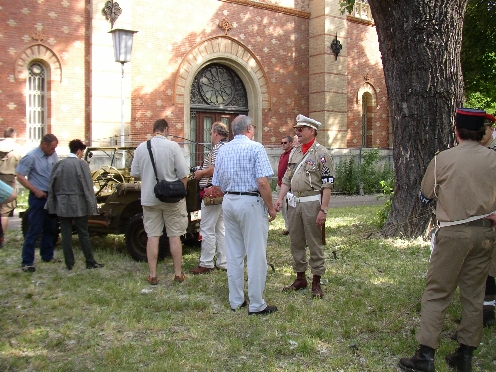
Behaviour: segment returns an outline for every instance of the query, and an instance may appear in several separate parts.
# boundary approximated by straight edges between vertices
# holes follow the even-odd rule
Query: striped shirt
[[[205,157],[202,167],[202,169],[206,169],[212,166],[216,167],[215,166],[216,159],[218,150],[222,145],[226,143],[225,140],[221,140],[213,147],[211,152]],[[199,184],[200,188],[204,188],[212,184],[212,177],[203,177],[199,182]]]
[[[219,186],[223,192],[229,191],[236,192],[250,192],[258,190],[257,178],[271,177],[274,173],[265,149],[262,144],[251,140],[246,135],[236,135],[233,140],[225,144],[218,150],[212,183],[215,186]]]

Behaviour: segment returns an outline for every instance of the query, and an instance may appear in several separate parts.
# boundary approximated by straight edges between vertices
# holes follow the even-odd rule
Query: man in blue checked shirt
[[[218,151],[212,184],[222,190],[225,194],[222,205],[226,235],[226,246],[230,309],[234,311],[247,306],[244,294],[244,258],[247,257],[249,309],[248,315],[265,315],[277,311],[277,307],[267,305],[263,298],[267,270],[266,249],[268,234],[268,222],[273,220],[276,216],[276,211],[273,205],[271,189],[268,178],[274,174],[263,145],[253,140],[255,129],[252,117],[241,115],[233,119],[232,126],[233,140],[221,147]]]

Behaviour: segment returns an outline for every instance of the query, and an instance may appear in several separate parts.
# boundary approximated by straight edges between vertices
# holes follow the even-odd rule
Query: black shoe
[[[459,372],[472,372],[472,364],[471,364],[473,352],[476,348],[465,345],[464,344],[460,344],[459,348],[453,353],[446,356],[445,359],[449,366]]]
[[[435,372],[434,361],[435,349],[422,345],[420,347],[416,352],[414,356],[410,358],[401,358],[399,363],[399,367],[403,370],[409,372]]]
[[[232,308],[230,309],[234,312],[238,310],[247,306],[247,302],[245,299],[244,301],[240,306],[239,304],[238,308]]]
[[[99,263],[95,262],[93,263],[87,263],[86,266],[87,269],[92,269],[101,268],[105,266],[106,265]]]
[[[24,265],[26,266],[22,266],[22,271],[25,272],[35,272],[36,270],[35,266],[29,265]]]
[[[71,271],[73,267],[71,266],[67,266],[67,270]]]
[[[277,307],[275,306],[271,306],[267,305],[266,308],[260,311],[256,312],[248,312],[248,315],[267,315],[277,311]]]
[[[484,310],[483,313],[483,326],[486,327],[492,327],[495,323],[495,311],[493,306],[491,310]]]

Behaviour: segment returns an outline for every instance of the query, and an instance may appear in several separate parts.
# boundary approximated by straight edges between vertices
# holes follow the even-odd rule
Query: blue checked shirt
[[[250,192],[258,190],[257,178],[271,177],[274,173],[265,149],[262,144],[251,140],[246,135],[236,135],[233,140],[225,144],[218,150],[212,182],[213,186],[219,186],[223,192],[229,191],[236,192]]]

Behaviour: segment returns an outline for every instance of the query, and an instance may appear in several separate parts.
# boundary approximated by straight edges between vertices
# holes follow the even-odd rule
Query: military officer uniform
[[[287,186],[291,191],[287,192],[288,206],[288,216],[291,252],[293,259],[293,268],[297,275],[297,281],[284,290],[306,288],[307,284],[305,276],[306,268],[310,265],[314,280],[312,287],[312,292],[315,297],[322,297],[320,286],[320,277],[325,273],[324,258],[323,227],[316,224],[317,216],[321,210],[327,214],[327,210],[322,210],[321,199],[321,190],[326,189],[331,190],[333,186],[334,174],[333,160],[328,150],[314,139],[314,141],[307,150],[304,143],[294,148],[289,158],[287,170],[282,180],[282,184]],[[314,120],[298,114],[296,127],[307,126],[317,130],[321,124]],[[310,256],[307,262],[306,245],[309,249]],[[317,279],[319,289],[315,292],[315,283]]]
[[[442,329],[446,309],[452,301],[457,285],[460,290],[460,299],[462,306],[462,318],[458,331],[458,339],[460,346],[455,353],[446,357],[448,364],[459,371],[470,371],[473,350],[479,345],[482,337],[482,303],[484,296],[484,289],[492,254],[495,237],[492,220],[485,218],[496,212],[496,153],[482,146],[463,130],[467,130],[476,135],[484,125],[485,111],[468,109],[458,109],[455,120],[459,145],[438,154],[429,164],[421,184],[420,200],[426,204],[437,197],[436,214],[439,228],[435,235],[434,248],[431,255],[422,302],[420,329],[415,336],[421,347],[412,358],[401,358],[400,367],[405,370],[426,371],[434,371],[434,354],[439,345],[439,336]],[[482,173],[488,177],[479,177]]]

